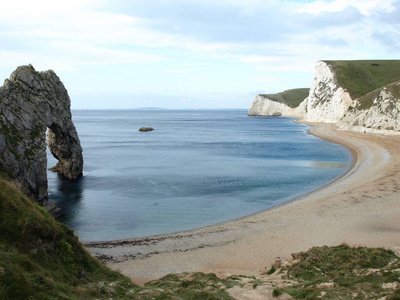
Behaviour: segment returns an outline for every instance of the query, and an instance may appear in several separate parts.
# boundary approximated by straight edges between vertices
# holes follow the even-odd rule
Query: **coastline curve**
[[[396,168],[396,164],[388,163],[398,159],[395,149],[400,142],[400,138],[335,130],[330,124],[308,124],[313,126],[310,132],[321,138],[344,145],[353,151],[353,165],[346,173],[329,184],[308,194],[286,203],[242,218],[203,228],[171,234],[143,238],[86,244],[90,252],[107,263],[112,269],[118,269],[139,284],[173,273],[197,271],[214,272],[220,276],[235,274],[250,275],[261,271],[262,266],[267,266],[278,257],[286,256],[290,258],[290,253],[307,250],[310,246],[325,245],[336,245],[344,242],[367,246],[382,245],[386,247],[395,247],[398,243],[388,231],[378,238],[365,230],[377,220],[376,213],[380,211],[383,221],[397,213],[396,209],[388,209],[388,205],[394,201],[397,191],[395,187],[386,195],[381,191],[385,185],[396,184],[385,175],[390,168]],[[378,207],[374,197],[374,192],[379,197],[387,199],[384,206]],[[399,174],[400,170],[394,169],[392,174]],[[373,206],[374,210],[367,210]]]

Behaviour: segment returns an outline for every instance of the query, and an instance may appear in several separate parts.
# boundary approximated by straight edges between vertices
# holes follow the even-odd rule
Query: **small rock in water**
[[[138,130],[141,131],[145,132],[149,131],[153,131],[155,129],[151,127],[142,127]]]

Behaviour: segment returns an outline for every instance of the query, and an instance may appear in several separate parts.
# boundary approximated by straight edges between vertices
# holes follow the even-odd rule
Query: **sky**
[[[14,0],[2,2],[0,13],[0,80],[8,78],[18,65],[32,64],[37,71],[54,70],[66,86],[71,99],[73,109],[126,109],[148,107],[158,107],[174,109],[221,108],[249,108],[256,94],[263,93],[274,93],[293,88],[310,87],[313,81],[315,63],[320,60],[393,59],[400,59],[400,0],[218,0],[70,0],[66,1],[42,0],[28,1]]]

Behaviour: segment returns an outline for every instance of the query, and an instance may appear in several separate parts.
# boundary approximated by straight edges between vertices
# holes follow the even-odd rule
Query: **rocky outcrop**
[[[310,92],[305,104],[305,110],[304,121],[315,122],[336,123],[342,118],[348,109],[352,102],[350,95],[337,81],[336,76],[331,67],[328,63],[321,61],[316,63],[315,77]]]
[[[400,131],[400,81],[398,81],[376,90],[354,101],[344,116],[337,125],[340,129],[350,129],[352,130],[370,132],[386,130],[394,131]]]
[[[152,131],[155,129],[151,127],[142,127],[138,129],[140,130],[139,131],[143,132],[147,132]]]
[[[51,70],[43,72],[36,72],[33,66],[19,66],[4,83],[0,90],[0,170],[15,179],[22,190],[26,195],[42,204],[47,201],[47,169],[46,146],[46,131],[48,132],[47,139],[47,144],[51,152],[58,162],[53,169],[68,179],[74,179],[82,175],[83,163],[82,150],[77,132],[71,118],[70,101],[67,91],[57,75]]]

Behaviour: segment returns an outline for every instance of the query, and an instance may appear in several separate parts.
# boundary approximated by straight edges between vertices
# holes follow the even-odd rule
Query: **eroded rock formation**
[[[70,101],[67,91],[57,75],[51,70],[37,73],[33,67],[31,65],[18,67],[4,83],[0,90],[0,170],[15,179],[24,193],[41,204],[47,203],[47,169],[46,146],[46,130],[48,133],[47,144],[54,157],[58,159],[58,164],[52,169],[69,179],[74,179],[82,175],[83,163],[82,150],[77,132],[71,118]]]

